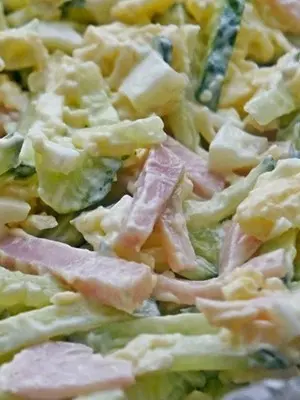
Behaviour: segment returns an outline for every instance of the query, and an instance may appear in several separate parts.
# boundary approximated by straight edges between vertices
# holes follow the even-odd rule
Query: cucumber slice
[[[229,61],[232,55],[237,36],[239,31],[245,5],[247,0],[220,0],[220,7],[217,7],[217,14],[213,22],[213,27],[210,36],[206,59],[204,65],[200,84],[195,94],[196,100],[205,105],[213,111],[217,110],[222,87],[225,77]]]
[[[18,133],[14,133],[14,134],[6,136],[0,139],[0,175],[1,175],[13,168],[18,164],[18,159],[21,149],[23,142],[23,136]]]

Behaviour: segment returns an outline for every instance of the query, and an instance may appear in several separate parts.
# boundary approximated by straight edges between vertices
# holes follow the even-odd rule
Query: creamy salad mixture
[[[299,367],[300,353],[300,0],[1,0],[0,9],[0,400],[243,400],[300,399]]]

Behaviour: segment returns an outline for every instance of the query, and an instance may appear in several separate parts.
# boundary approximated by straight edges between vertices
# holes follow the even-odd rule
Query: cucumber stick
[[[236,39],[239,31],[245,5],[247,0],[215,0],[219,2],[220,6],[216,8],[216,14],[212,24],[212,28],[209,37],[209,42],[206,56],[202,71],[202,75],[200,84],[196,91],[195,96],[197,101],[214,111],[218,110],[217,109],[222,87],[226,73],[229,61],[233,52]]]

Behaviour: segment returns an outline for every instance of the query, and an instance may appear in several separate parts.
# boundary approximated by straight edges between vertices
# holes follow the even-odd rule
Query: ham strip
[[[133,197],[132,205],[127,218],[124,222],[124,227],[116,243],[116,248],[130,248],[136,251],[140,250],[142,246],[150,235],[158,218],[165,208],[168,201],[172,194],[184,171],[184,167],[181,161],[170,151],[162,146],[151,150],[136,184],[137,189]]]
[[[131,313],[145,300],[149,298],[152,290],[152,276],[150,268],[143,264],[128,261],[112,257],[104,257],[95,252],[83,249],[79,249],[54,241],[33,237],[20,230],[14,230],[11,234],[0,239],[0,264],[8,268],[20,270],[26,273],[35,273],[39,274],[50,273],[58,277],[85,296],[100,302]]]
[[[134,379],[131,362],[109,358],[104,358],[99,354],[93,354],[92,349],[86,345],[63,342],[46,342],[46,343],[30,347],[17,354],[12,361],[2,366],[0,370],[0,386],[2,391],[26,398],[32,400],[59,400],[69,398],[99,390],[107,390],[123,388],[128,386],[134,383]]]
[[[163,145],[173,152],[184,164],[186,172],[188,176],[191,180],[193,182],[195,194],[205,198],[211,198],[213,194],[220,191],[224,189],[225,185],[224,178],[213,172],[209,171],[207,161],[205,161],[198,155],[182,145],[174,139],[168,136],[167,140],[165,141]]]
[[[167,257],[169,266],[174,272],[178,272],[186,270],[194,270],[197,266],[196,255],[190,240],[186,224],[186,220],[183,211],[182,203],[185,196],[189,189],[188,184],[184,179],[183,182],[178,185],[173,194],[165,210],[159,219],[158,226],[161,232],[162,238],[162,245]]]
[[[153,294],[155,298],[161,301],[167,301],[182,304],[192,305],[195,304],[197,298],[204,298],[216,300],[224,300],[224,294],[222,288],[238,277],[238,275],[232,275],[234,274],[230,273],[224,274],[218,277],[204,281],[199,281],[181,280],[174,277],[170,277],[163,275],[158,275],[156,285]],[[256,257],[239,267],[240,270],[247,271],[259,271],[265,279],[273,277],[282,278],[288,273],[288,269],[285,258],[285,253],[283,249],[278,249],[278,250]]]
[[[275,277],[282,278],[286,276],[289,271],[287,266],[286,255],[284,249],[278,249],[271,252],[263,254],[259,256],[253,258],[247,262],[243,264],[241,268],[247,268],[257,270],[261,272],[265,278]]]
[[[163,275],[159,275],[157,278],[157,282],[153,294],[157,300],[171,302],[179,304],[193,305],[198,297],[213,299],[223,299],[222,286],[223,282],[218,278],[211,279],[206,281],[190,281],[177,279]]]
[[[219,268],[219,272],[220,274],[229,272],[240,266],[248,260],[258,249],[262,243],[261,241],[254,237],[246,234],[242,231],[239,224],[231,221],[229,221],[224,224],[224,240],[222,244],[220,255]]]

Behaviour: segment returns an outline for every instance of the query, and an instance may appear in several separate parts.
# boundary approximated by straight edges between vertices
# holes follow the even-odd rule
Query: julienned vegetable
[[[198,102],[205,105],[215,112],[217,110],[223,84],[226,77],[227,67],[233,52],[236,39],[239,32],[241,22],[245,5],[247,0],[217,0],[215,14],[213,17],[212,26],[207,51],[207,55],[202,67],[202,74],[199,86],[196,91],[195,95]]]
[[[68,0],[0,0],[0,183],[0,400],[221,400],[234,389],[243,389],[228,399],[282,399],[291,394],[291,400],[299,400],[298,380],[252,383],[267,378],[288,378],[299,375],[300,333],[300,123],[300,64],[297,38],[289,35],[300,26],[300,2],[296,0]]]
[[[72,293],[66,292],[65,293],[57,294],[53,299],[54,304],[39,309],[16,315],[0,321],[0,327],[2,334],[0,340],[0,357],[15,352],[24,347],[43,341],[49,340],[50,338],[68,334],[75,331],[84,331],[99,327],[103,324],[128,318],[125,314],[105,307],[93,308],[81,298]],[[18,331],[23,328],[23,334],[19,336]]]

